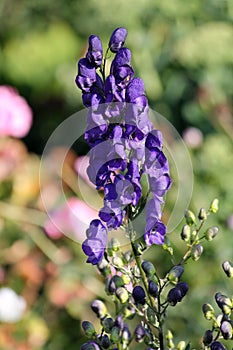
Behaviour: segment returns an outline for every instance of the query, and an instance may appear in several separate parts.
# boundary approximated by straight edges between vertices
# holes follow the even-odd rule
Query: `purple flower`
[[[226,350],[225,346],[221,343],[217,341],[215,341],[211,344],[210,349],[213,350]]]
[[[84,344],[81,346],[81,350],[100,350],[100,348],[98,344],[97,343],[93,341],[89,341],[89,342]]]
[[[149,246],[153,244],[161,245],[164,244],[164,239],[166,232],[166,228],[164,224],[160,221],[158,220],[153,226],[149,228],[148,222],[146,225],[146,231],[144,235],[145,243],[146,241],[147,246]]]
[[[102,44],[100,39],[99,37],[95,35],[91,35],[89,38],[89,46],[88,51],[86,57],[89,61],[97,67],[98,67],[102,64],[103,54]]]
[[[100,104],[105,102],[104,93],[104,85],[102,80],[98,74],[96,74],[96,82],[90,87],[89,92],[83,92],[82,96],[82,100],[85,107],[92,107]]]
[[[106,223],[109,229],[114,229],[118,228],[122,224],[124,213],[119,206],[119,203],[117,202],[106,202],[104,207],[100,210],[99,215],[100,219]]]
[[[87,58],[83,58],[79,60],[78,65],[78,74],[76,77],[76,83],[79,88],[84,92],[90,92],[90,88],[96,81],[96,72],[95,67],[91,64]]]
[[[105,227],[100,220],[96,219],[90,223],[90,226],[87,232],[87,239],[83,242],[82,247],[82,248],[84,252],[88,257],[87,262],[92,264],[95,265],[99,263],[102,260],[107,241],[107,231]]]
[[[112,52],[118,52],[120,48],[122,48],[124,44],[127,34],[127,30],[124,28],[120,27],[120,28],[115,29],[111,36],[109,43],[109,47]]]
[[[128,83],[132,78],[134,74],[134,72],[132,68],[130,63],[131,59],[131,53],[129,49],[127,48],[121,48],[117,53],[111,65],[110,74],[114,75],[116,83],[117,86],[122,89],[125,89]]]

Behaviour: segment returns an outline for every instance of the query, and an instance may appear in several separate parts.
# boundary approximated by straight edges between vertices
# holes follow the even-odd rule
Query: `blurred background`
[[[170,312],[172,319],[168,325],[177,335],[177,339],[185,338],[198,348],[201,336],[209,326],[202,315],[201,307],[204,302],[212,302],[215,291],[232,292],[232,281],[226,281],[220,264],[225,260],[232,260],[233,232],[233,127],[232,106],[233,84],[232,74],[233,52],[233,2],[225,0],[198,0],[185,3],[181,0],[152,0],[128,1],[66,0],[1,0],[0,5],[0,84],[14,87],[30,106],[33,113],[33,123],[28,133],[20,137],[3,134],[0,139],[0,288],[9,288],[24,299],[14,299],[19,308],[19,317],[8,319],[0,308],[0,349],[9,350],[43,349],[48,350],[78,349],[84,340],[80,327],[81,319],[95,320],[89,308],[90,301],[97,296],[104,298],[102,281],[93,268],[87,266],[79,244],[62,235],[47,219],[40,196],[41,189],[50,200],[51,213],[63,218],[68,230],[82,238],[84,228],[78,221],[72,222],[60,197],[57,186],[47,174],[40,189],[39,181],[40,158],[49,136],[61,122],[82,108],[81,94],[74,84],[78,59],[86,54],[88,35],[95,34],[100,36],[106,49],[112,30],[123,25],[128,31],[126,46],[131,48],[135,73],[145,81],[146,91],[151,107],[169,120],[183,138],[191,156],[194,174],[194,184],[190,208],[196,212],[203,206],[207,208],[213,198],[218,197],[220,201],[220,211],[208,224],[220,225],[220,233],[204,252],[203,256],[197,263],[188,265],[183,279],[190,285],[190,292],[185,301]],[[88,149],[81,140],[70,151],[65,160],[63,187],[72,208],[78,212],[83,209],[87,216],[87,222],[95,214],[80,200],[76,180],[77,172],[86,181],[79,164]],[[169,256],[155,247],[155,262],[164,273],[169,265]],[[178,240],[181,225],[169,236],[180,255],[185,246]],[[51,153],[50,164],[55,167],[64,150],[56,149]],[[164,217],[169,216],[173,194],[171,190],[167,200]],[[93,292],[93,282],[97,288]]]

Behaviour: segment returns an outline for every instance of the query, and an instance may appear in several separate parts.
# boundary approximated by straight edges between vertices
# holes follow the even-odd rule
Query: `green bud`
[[[202,245],[198,244],[196,245],[192,248],[191,255],[193,260],[196,261],[199,259],[203,252],[203,250],[204,250]]]
[[[180,341],[177,346],[177,350],[185,350],[186,346],[186,345],[185,341]]]
[[[108,284],[108,289],[110,293],[110,294],[114,294],[116,290],[118,287],[122,287],[124,286],[124,282],[121,276],[115,275],[110,279],[110,280]]]
[[[174,346],[173,339],[173,335],[171,331],[169,330],[168,329],[166,336],[167,343],[167,347],[170,349],[173,349],[175,345]]]
[[[128,285],[131,281],[131,279],[129,275],[123,274],[121,277],[124,282],[124,285]]]
[[[114,326],[111,331],[110,338],[111,342],[116,343],[119,341],[120,337],[120,328],[116,326]]]
[[[169,272],[167,276],[167,277],[169,281],[176,284],[181,276],[183,274],[184,270],[183,266],[179,265],[177,265],[173,267],[172,268]]]
[[[206,230],[205,235],[205,239],[208,241],[210,241],[214,239],[218,233],[219,230],[217,226],[213,226],[215,227],[211,227]]]
[[[106,259],[103,258],[102,260],[97,266],[102,275],[106,277],[111,272],[109,264]]]
[[[210,209],[209,208],[210,212],[214,213],[218,213],[217,212],[219,208],[219,200],[216,198],[211,202]]]
[[[115,238],[111,238],[109,245],[109,249],[110,249],[115,252],[119,251],[120,247],[120,242]]]
[[[108,317],[106,318],[102,321],[102,325],[105,332],[107,333],[111,333],[111,331],[114,325],[114,320],[112,318]]]
[[[190,226],[186,224],[187,225],[184,225],[182,229],[181,236],[182,240],[186,241],[187,242],[191,241],[190,240],[191,234],[191,230]]]
[[[207,214],[205,209],[203,208],[201,208],[198,215],[198,219],[201,220],[206,220],[207,218]]]
[[[232,303],[231,299],[224,295],[219,292],[215,294],[215,299],[217,304],[224,314],[229,315],[231,314],[231,310],[233,306]]]
[[[123,256],[126,263],[128,263],[132,261],[133,255],[132,257],[132,252],[129,250],[130,251],[126,251]]]
[[[196,224],[196,218],[194,214],[191,210],[187,210],[186,209],[185,214],[186,223],[190,226],[194,224]]]
[[[222,267],[224,271],[227,276],[227,277],[232,278],[233,276],[233,266],[231,262],[229,261],[225,261],[222,263]]]
[[[157,327],[158,325],[158,320],[155,312],[151,307],[148,307],[147,311],[146,309],[146,315],[147,319],[153,326]]]
[[[95,329],[92,323],[88,321],[83,321],[82,323],[82,327],[86,336],[89,338],[91,338],[96,334]]]
[[[156,271],[154,265],[149,261],[145,261],[147,260],[143,261],[141,266],[147,277],[150,277],[154,275]]]
[[[91,305],[91,308],[96,315],[100,318],[104,317],[107,313],[107,309],[104,303],[100,300],[97,300],[97,299],[93,301]]]
[[[129,297],[128,291],[124,288],[122,287],[120,287],[116,289],[116,295],[118,299],[119,299],[122,304],[126,303],[128,301]]]
[[[124,265],[123,260],[119,257],[113,257],[112,260],[113,265],[117,268],[122,268]]]
[[[213,306],[207,303],[205,303],[202,307],[202,309],[204,316],[207,320],[210,320],[214,318],[215,317],[214,308],[212,307]]]

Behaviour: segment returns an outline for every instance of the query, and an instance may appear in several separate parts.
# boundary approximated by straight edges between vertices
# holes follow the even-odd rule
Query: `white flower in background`
[[[0,322],[4,322],[13,323],[18,321],[21,319],[24,312],[26,308],[26,303],[25,299],[21,296],[17,295],[13,290],[7,287],[2,287],[4,288],[0,288]]]

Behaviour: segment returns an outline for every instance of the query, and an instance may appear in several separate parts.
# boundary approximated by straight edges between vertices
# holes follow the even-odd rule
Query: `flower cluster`
[[[100,38],[94,34],[89,37],[89,45],[86,57],[79,60],[76,81],[77,86],[82,90],[82,98],[84,106],[88,108],[87,115],[87,128],[85,134],[85,139],[91,148],[90,155],[90,163],[87,170],[89,178],[98,190],[104,190],[104,205],[99,212],[100,219],[91,222],[86,239],[83,244],[83,250],[88,257],[87,261],[96,264],[102,260],[107,240],[107,230],[116,229],[121,226],[126,226],[128,221],[134,219],[139,211],[144,206],[150,193],[151,197],[146,204],[146,224],[144,238],[147,245],[156,244],[163,244],[166,231],[165,225],[161,222],[163,198],[171,184],[168,162],[162,148],[162,135],[160,131],[154,130],[148,115],[149,110],[148,103],[145,93],[144,83],[140,78],[134,77],[134,71],[131,65],[131,51],[123,45],[127,35],[126,29],[118,28],[112,34],[104,57]],[[106,61],[110,51],[115,55],[112,61],[109,75],[105,78]],[[145,192],[142,187],[142,176],[147,178],[149,185]]]

